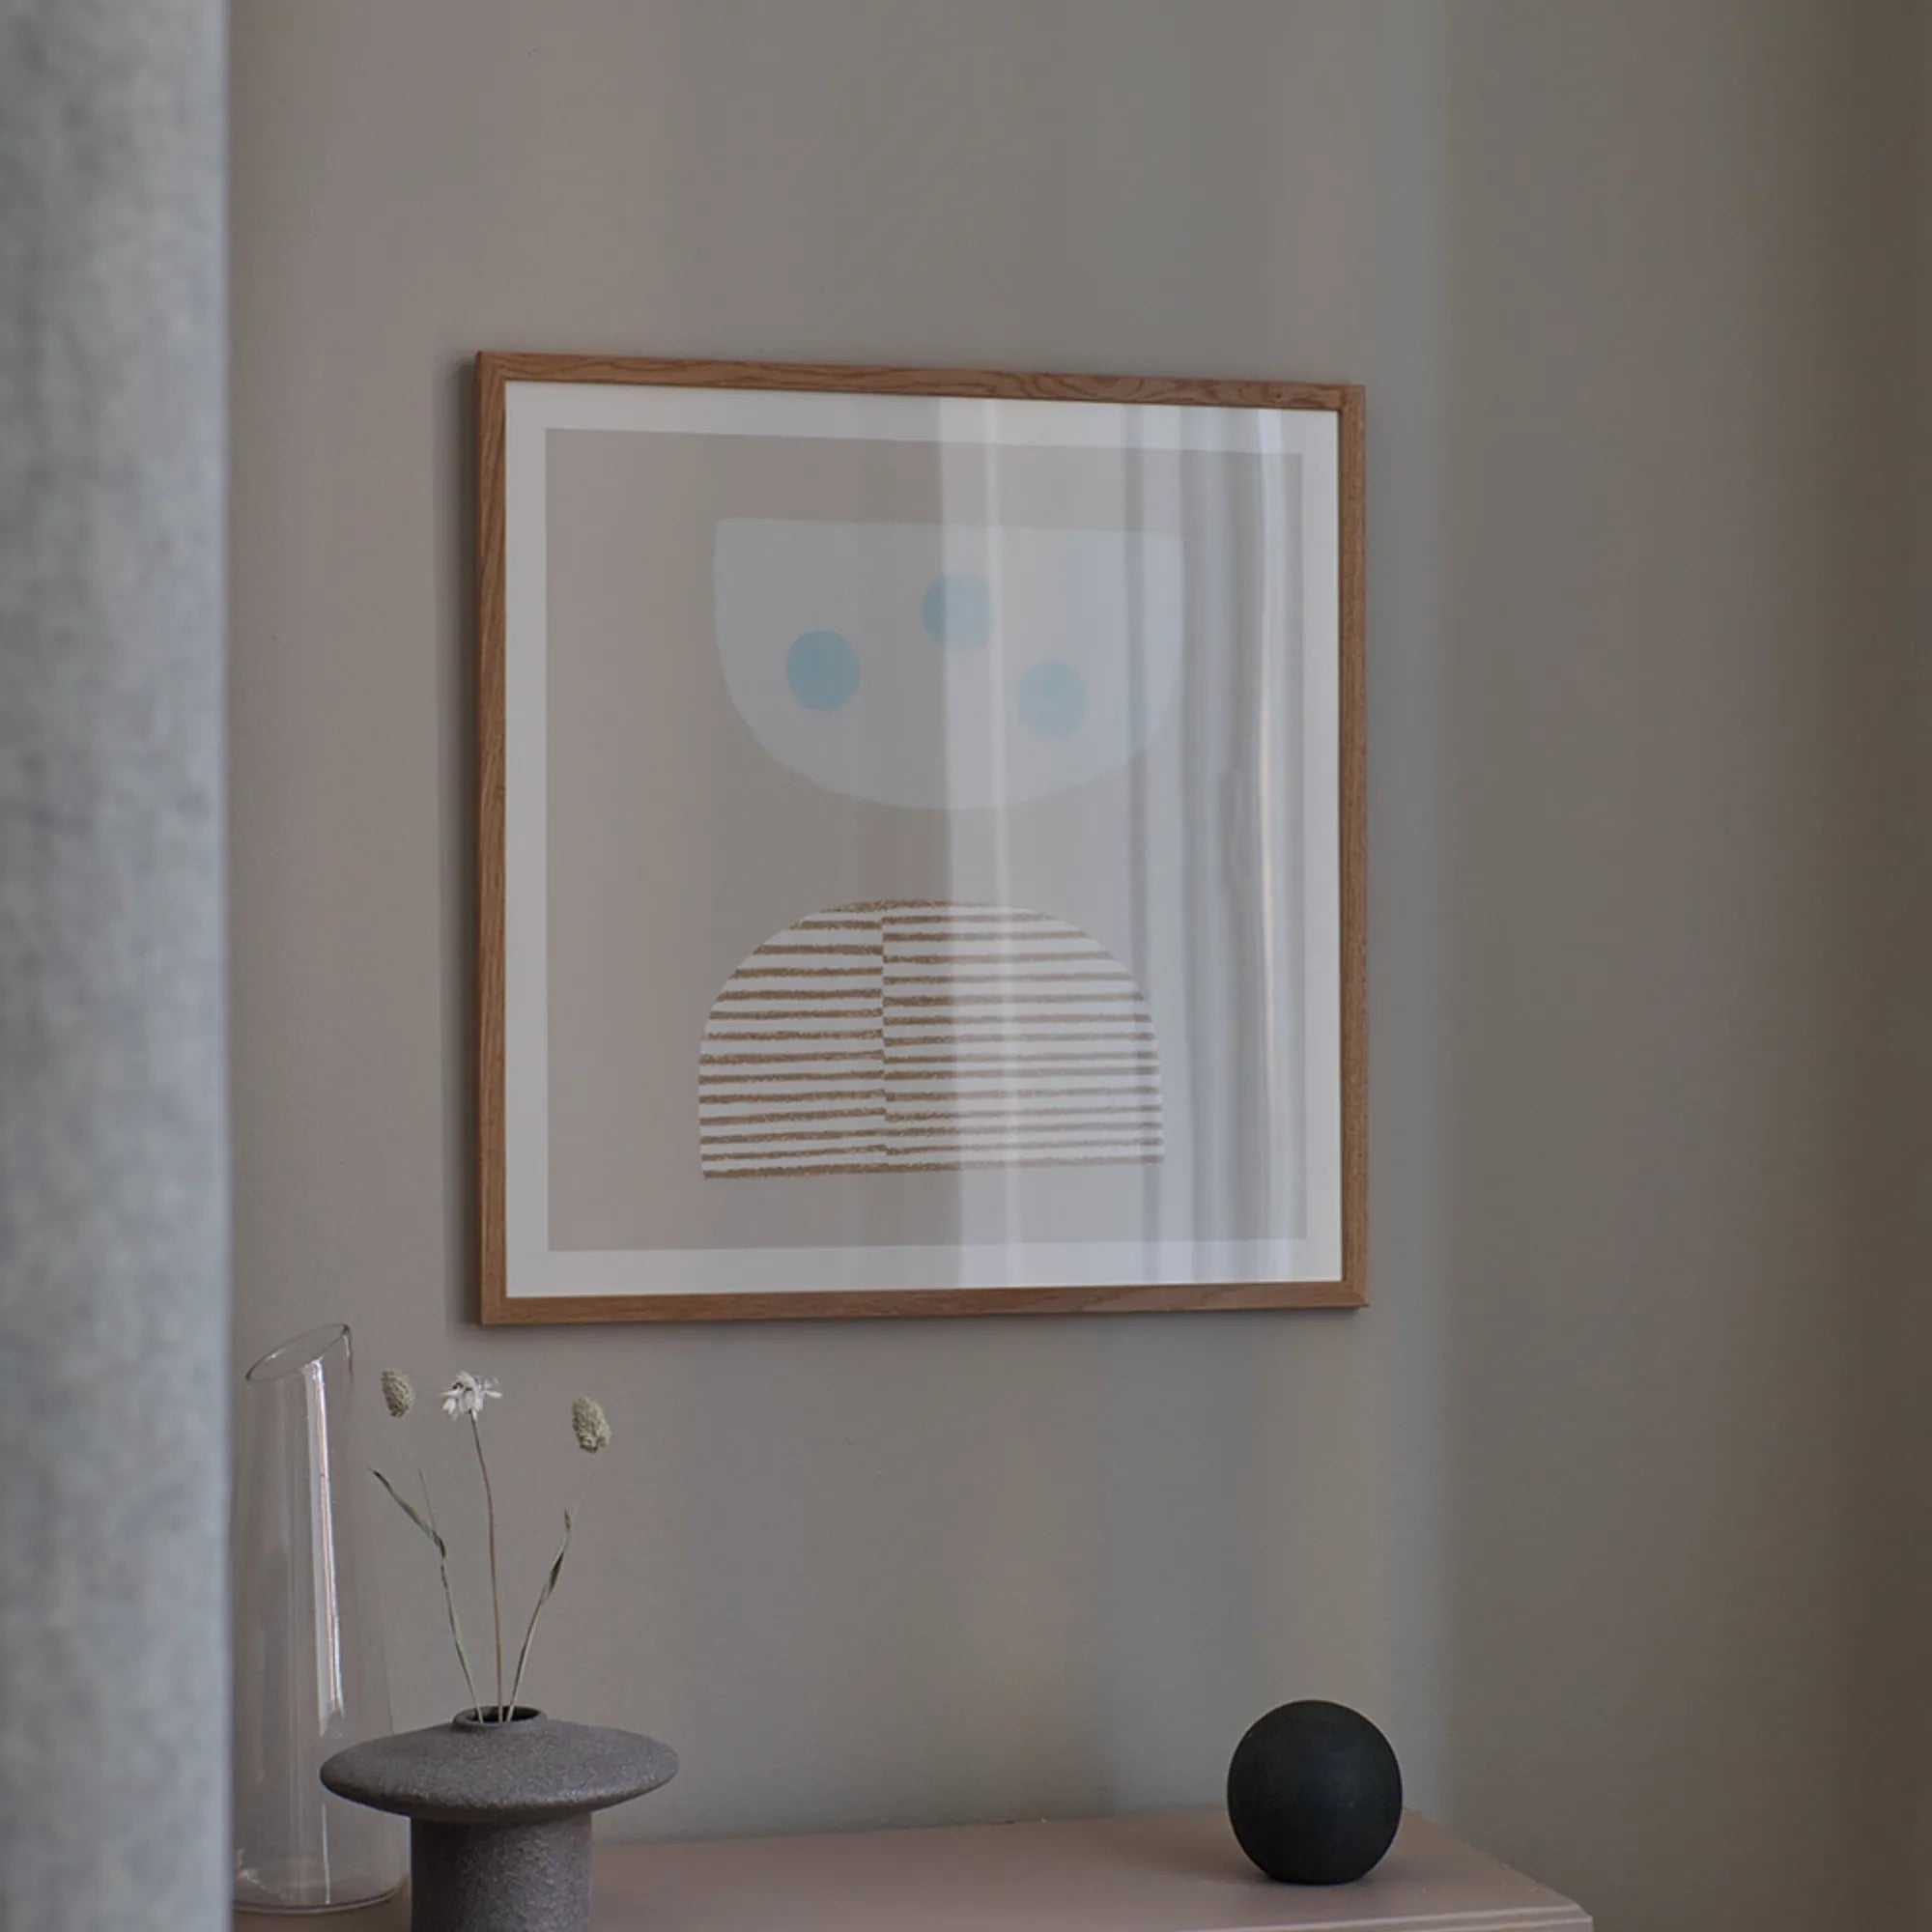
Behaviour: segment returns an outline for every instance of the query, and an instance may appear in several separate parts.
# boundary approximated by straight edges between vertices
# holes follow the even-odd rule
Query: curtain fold
[[[217,0],[19,0],[0,8],[0,1927],[14,1932],[211,1932],[227,1924],[226,1361],[229,1240],[223,891],[226,12]]]

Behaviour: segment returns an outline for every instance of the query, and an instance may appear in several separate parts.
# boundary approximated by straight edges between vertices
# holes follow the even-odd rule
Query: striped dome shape
[[[706,1177],[801,1176],[1157,1162],[1164,1151],[1158,1045],[1149,1004],[1132,976],[1107,949],[1074,925],[1027,909],[940,901],[895,900],[846,904],[809,916],[763,944],[733,972],[709,1010],[699,1065],[699,1145]]]

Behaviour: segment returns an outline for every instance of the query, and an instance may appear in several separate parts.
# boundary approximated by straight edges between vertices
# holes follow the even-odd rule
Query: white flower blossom
[[[595,1454],[609,1446],[611,1440],[611,1426],[600,1405],[588,1396],[578,1396],[572,1403],[572,1427],[580,1447],[586,1453]]]
[[[415,1392],[410,1378],[399,1370],[385,1369],[381,1373],[380,1385],[385,1406],[392,1417],[401,1418],[409,1412],[415,1401]]]
[[[480,1417],[487,1399],[501,1399],[501,1391],[493,1379],[477,1377],[466,1371],[457,1374],[450,1387],[443,1392],[441,1399],[444,1415],[451,1418],[466,1417],[473,1420]]]

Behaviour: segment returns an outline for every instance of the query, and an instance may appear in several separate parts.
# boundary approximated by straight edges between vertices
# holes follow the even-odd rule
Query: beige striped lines
[[[1079,928],[1030,910],[905,899],[846,905],[810,916],[753,951],[716,998],[706,1025],[698,1073],[701,1171],[708,1176],[817,1176],[1158,1161],[1164,1150],[1158,1047],[1146,997],[1122,963]]]

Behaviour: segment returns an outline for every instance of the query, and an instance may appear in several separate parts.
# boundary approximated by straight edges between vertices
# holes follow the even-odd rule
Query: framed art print
[[[1357,387],[483,354],[478,359],[480,486],[479,1158],[483,1319],[517,1322],[1339,1305],[1366,1298],[1362,395]]]

